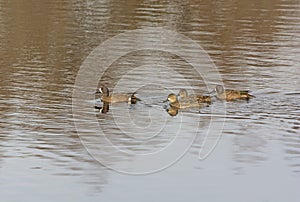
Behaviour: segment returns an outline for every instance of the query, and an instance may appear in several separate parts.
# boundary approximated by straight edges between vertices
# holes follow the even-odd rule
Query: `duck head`
[[[172,93],[173,94],[169,94],[167,100],[169,103],[173,103],[178,102],[177,97],[176,95]]]
[[[224,92],[225,91],[223,86],[221,85],[217,85],[215,89],[215,90],[217,93],[218,94],[223,94]]]
[[[97,89],[95,93],[97,94],[101,94],[105,96],[109,96],[109,91],[107,87],[102,87],[98,89]]]
[[[188,96],[188,93],[186,89],[180,89],[180,92],[179,90],[178,96],[180,96],[180,98],[183,98]]]

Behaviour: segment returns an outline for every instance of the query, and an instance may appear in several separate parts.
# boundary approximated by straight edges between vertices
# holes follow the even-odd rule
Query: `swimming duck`
[[[249,91],[242,90],[229,90],[228,88],[226,91],[222,85],[217,85],[214,91],[212,92],[216,92],[216,96],[217,98],[222,100],[231,101],[239,99],[243,99],[248,100],[251,98],[252,98],[256,97],[250,94],[249,95]]]
[[[174,108],[180,109],[196,107],[201,107],[206,106],[205,104],[200,102],[199,100],[189,98],[181,99],[179,102],[176,95],[172,93],[173,94],[169,94],[167,101],[169,101],[171,107],[176,107]]]
[[[135,96],[135,93],[121,94],[115,94],[109,95],[109,91],[107,87],[104,86],[98,89],[97,89],[96,93],[102,94],[101,99],[102,102],[111,103],[123,102],[127,102],[131,104],[135,104],[137,101],[141,101],[140,99]]]
[[[210,96],[198,95],[188,95],[188,93],[186,89],[181,89],[178,94],[178,95],[180,98],[180,100],[191,99],[197,100],[198,102],[211,104],[211,98]]]

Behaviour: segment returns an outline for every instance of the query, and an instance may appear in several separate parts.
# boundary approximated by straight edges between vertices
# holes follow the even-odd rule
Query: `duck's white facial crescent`
[[[131,100],[132,100],[130,96],[128,99],[128,104],[131,104]]]

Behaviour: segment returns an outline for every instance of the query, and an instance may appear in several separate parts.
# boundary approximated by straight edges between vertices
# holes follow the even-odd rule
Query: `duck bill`
[[[216,89],[213,89],[213,90],[208,93],[210,94],[215,94],[216,93]]]

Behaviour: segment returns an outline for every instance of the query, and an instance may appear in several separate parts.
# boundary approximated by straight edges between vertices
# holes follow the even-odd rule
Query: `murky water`
[[[131,1],[37,1],[0,1],[0,103],[0,201],[120,201],[277,201],[298,201],[300,180],[300,78],[300,4],[298,0],[252,1]],[[166,103],[162,102],[171,91],[177,93],[180,88],[187,88],[190,93],[208,93],[218,82],[207,80],[206,75],[199,75],[191,63],[172,52],[163,52],[159,47],[168,47],[170,41],[192,60],[201,59],[200,70],[206,72],[204,67],[212,65],[205,54],[201,55],[188,45],[167,35],[160,44],[156,44],[160,36],[155,31],[144,34],[145,44],[159,50],[137,50],[123,55],[132,42],[124,39],[112,48],[99,63],[119,54],[123,54],[107,67],[97,66],[103,75],[96,71],[88,72],[83,82],[75,85],[84,64],[90,67],[88,55],[100,44],[126,31],[147,28],[171,30],[184,35],[203,47],[219,70],[225,86],[234,89],[248,89],[257,97],[251,100],[225,103],[216,100],[210,107],[178,111],[166,111]],[[134,105],[120,103],[104,106],[103,113],[94,108],[96,86],[105,85],[115,92],[135,92],[142,101]],[[149,175],[127,175],[119,172],[140,173],[153,173]],[[95,82],[91,79],[96,76],[102,76]],[[83,92],[76,98],[76,91]],[[210,152],[217,141],[217,146]]]

